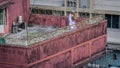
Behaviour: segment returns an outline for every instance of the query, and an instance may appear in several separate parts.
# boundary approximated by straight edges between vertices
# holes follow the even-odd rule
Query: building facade
[[[107,19],[108,23],[107,22],[108,32],[108,46],[113,49],[117,49],[120,50],[119,45],[120,45],[119,41],[120,43],[119,39],[120,41],[119,37],[120,39],[119,33],[120,35],[120,29],[119,31],[120,27],[120,1],[118,0],[37,0],[33,1],[35,0],[30,0],[31,8],[33,9],[32,11],[33,13],[37,13],[50,15],[65,16],[69,16],[67,15],[71,12],[69,11],[73,11],[73,10],[77,12],[77,16],[80,17],[91,17],[89,18],[96,16],[94,15],[104,14],[106,19]]]
[[[118,0],[117,1],[111,0],[37,0],[33,1],[35,0],[30,0],[31,2],[31,8],[33,8],[33,13],[39,13],[43,14],[56,15],[64,16],[68,16],[69,12],[73,10],[77,12],[78,16],[83,17],[89,17],[89,15],[93,15],[93,16],[97,14],[105,14],[105,16],[108,21],[108,28],[112,28],[119,29],[120,27],[120,12],[119,14],[120,9],[119,11],[120,3],[119,5],[120,1]]]
[[[18,16],[22,16],[24,22],[26,22],[29,12],[29,7],[28,9],[29,5],[29,0],[0,0],[0,34],[7,34],[11,32],[12,27],[12,23],[15,22],[17,23],[18,21]]]
[[[55,0],[51,2],[52,1],[47,0],[42,0],[42,4],[48,4],[44,1],[48,1],[49,5],[53,5],[58,7],[52,9],[56,9],[54,12],[50,10],[49,11],[45,10],[39,10],[34,9],[33,12],[38,13],[36,14],[31,14],[31,16],[29,20],[29,23],[34,24],[33,26],[25,28],[27,29],[25,30],[20,31],[22,32],[13,33],[1,38],[0,47],[0,68],[77,68],[77,66],[81,65],[80,68],[84,68],[84,63],[87,63],[93,58],[99,57],[105,53],[105,49],[107,42],[107,20],[102,17],[104,16],[97,16],[93,18],[92,17],[92,13],[90,10],[90,15],[91,19],[88,18],[79,18],[77,23],[72,25],[68,26],[67,17],[63,16],[69,14],[70,11],[74,9],[68,8],[60,7],[64,9],[64,11],[57,11],[60,10],[58,4],[63,6],[67,6],[65,0],[65,4],[62,4],[63,1],[57,1]],[[9,2],[13,1],[13,5],[5,6],[5,4],[1,5],[2,6],[1,11],[1,20],[3,23],[6,19],[8,27],[5,29],[11,30],[8,28],[11,28],[13,22],[17,22],[18,17],[21,16],[23,17],[23,21],[26,21],[28,16],[29,2],[28,0],[10,0]],[[67,2],[69,7],[77,7],[77,15],[79,15],[78,12],[78,4],[76,4],[76,0],[72,1]],[[72,30],[70,27],[72,26],[76,26],[76,28]],[[48,31],[44,29],[43,31],[43,27],[45,28],[49,27]],[[62,16],[54,16],[58,14],[58,15],[62,14]],[[34,3],[38,0],[33,0]],[[43,14],[48,14],[50,15],[41,15]],[[5,1],[1,1],[2,4]],[[85,7],[89,9],[89,6]],[[38,14],[40,12],[42,14]],[[54,29],[53,31],[50,29]],[[38,29],[38,28],[41,28],[42,29]],[[89,16],[85,14],[87,16],[85,17]],[[7,17],[4,16],[9,16]]]
[[[41,31],[40,34],[33,32],[35,33],[31,33],[30,30],[27,36],[26,37],[26,32],[19,32],[15,34],[11,34],[6,37],[5,38],[5,43],[0,44],[0,68],[80,68],[84,68],[84,63],[88,63],[93,58],[99,57],[105,53],[105,49],[107,42],[107,22],[105,19],[101,18],[97,19],[99,20],[91,24],[89,24],[89,21],[81,18],[80,23],[76,23],[76,29],[72,30],[70,28],[71,26],[64,25],[66,26],[59,28],[58,28],[55,30],[50,32],[43,33],[42,34],[43,30],[38,30]],[[54,27],[54,26],[58,26],[61,24],[62,27],[67,19],[67,18],[59,16],[47,15],[36,14],[31,16],[35,19],[31,19],[33,23],[40,27],[41,25],[45,26],[45,28],[50,25]],[[97,17],[96,16],[93,20],[93,21],[96,20]],[[56,20],[59,21],[61,22],[56,22]],[[35,31],[35,30],[36,29],[32,30]],[[27,39],[25,38],[28,37]],[[32,28],[31,26],[30,28]],[[50,31],[50,29],[48,30]],[[80,67],[79,66],[80,64]]]

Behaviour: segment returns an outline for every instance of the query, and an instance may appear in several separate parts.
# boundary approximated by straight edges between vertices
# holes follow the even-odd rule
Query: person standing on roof
[[[75,26],[76,22],[75,20],[76,12],[72,11],[72,13],[71,11],[68,17],[68,19],[69,25],[71,30],[76,29],[76,24]]]

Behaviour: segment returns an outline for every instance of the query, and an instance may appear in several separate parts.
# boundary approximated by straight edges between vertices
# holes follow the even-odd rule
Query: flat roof
[[[12,44],[25,45],[23,46],[27,45],[27,42],[24,41],[28,39],[33,39],[38,37],[38,38],[43,35],[45,35],[45,34],[56,30],[58,28],[53,28],[52,26],[48,26],[46,27],[34,25],[33,27],[28,27],[28,30],[24,29],[19,32],[15,33],[12,33],[7,36],[6,36],[5,40],[6,38],[6,44]],[[41,40],[41,41],[45,39],[43,38],[39,40]],[[35,41],[35,40],[34,39],[34,41]]]
[[[98,16],[92,19],[86,19],[81,22],[78,23],[73,25],[60,28],[56,27],[57,28],[50,26],[45,26],[45,27],[38,25],[33,26],[35,27],[28,27],[28,30],[25,30],[25,29],[20,32],[19,32],[15,34],[12,33],[8,35],[5,37],[3,37],[2,42],[3,40],[3,44],[5,44],[9,46],[9,45],[12,46],[17,46],[17,45],[21,47],[21,46],[26,47],[26,46],[35,44],[39,42],[42,42],[48,40],[52,40],[54,38],[62,36],[66,34],[72,33],[72,32],[85,29],[85,28],[89,28],[91,26],[98,25],[98,23],[102,23],[100,22],[105,21],[103,17],[102,16]],[[75,26],[75,25],[78,27],[72,30],[70,28],[71,26]]]

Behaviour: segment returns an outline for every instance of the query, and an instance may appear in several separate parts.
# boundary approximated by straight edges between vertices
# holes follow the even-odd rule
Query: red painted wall
[[[31,22],[35,24],[46,26],[54,26],[57,27],[55,26],[60,27],[64,27],[68,25],[68,18],[66,17],[60,16],[48,15],[36,14],[32,14],[32,15],[29,22]],[[79,22],[86,19],[84,18],[78,18],[77,17],[76,22]]]
[[[10,26],[12,26],[12,22],[17,22],[17,20],[18,16],[22,16],[23,17],[23,21],[26,21],[29,14],[29,0],[9,0],[15,3],[7,7],[6,8],[6,17],[7,23],[6,27],[5,32],[6,33],[10,32],[12,27]]]
[[[58,53],[57,50],[55,54],[48,56],[44,56],[44,57],[42,56],[46,54],[42,52],[46,51],[44,49],[48,46],[50,45],[45,45],[45,44],[37,46],[29,48],[10,47],[8,46],[0,46],[0,68],[72,68],[76,65],[81,62],[82,63],[84,63],[83,60],[89,59],[89,61],[93,56],[97,57],[101,55],[106,50],[104,50],[106,43],[106,41],[103,41],[107,39],[106,35],[103,35],[88,41],[81,44],[75,45],[74,46],[63,50],[59,52]],[[50,54],[51,52],[56,50],[55,48],[57,47],[53,47],[53,50],[49,51]],[[93,44],[97,42],[97,45],[93,45]],[[57,46],[60,48],[62,48],[62,46]],[[97,52],[96,54],[92,54],[95,52]],[[67,47],[65,44],[64,47]],[[100,54],[97,56],[95,55]],[[44,48],[41,47],[44,46]],[[52,48],[51,46],[50,49]],[[94,46],[94,50],[93,48]],[[98,47],[95,47],[96,46]]]
[[[100,54],[100,56],[102,51],[102,53],[104,52],[107,41],[107,29],[106,31],[107,25],[107,21],[102,21],[102,22],[96,25],[92,25],[89,27],[81,30],[81,29],[77,31],[69,33],[59,37],[54,37],[56,38],[52,39],[46,41],[31,45],[31,46],[24,48],[20,47],[4,46],[0,45],[0,68],[72,68],[72,67],[80,62],[83,62],[83,60],[89,59],[93,56],[97,56],[95,55]]]

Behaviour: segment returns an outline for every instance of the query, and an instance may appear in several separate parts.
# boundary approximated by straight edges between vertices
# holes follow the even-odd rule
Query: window
[[[5,11],[5,9],[0,9],[0,33],[4,33],[5,26],[6,22]]]
[[[48,10],[36,8],[33,8],[32,11],[33,14],[41,14],[52,15],[52,10]]]
[[[1,9],[0,10],[0,25],[6,24],[5,23],[5,10]]]
[[[67,6],[70,7],[76,7],[77,1],[75,0],[68,0],[67,2]]]
[[[112,28],[119,28],[119,16],[117,15],[112,15]]]
[[[108,26],[107,24],[108,28],[120,28],[119,23],[120,25],[119,21],[120,23],[120,19],[119,15],[110,15],[106,14],[105,16],[108,22]]]
[[[81,8],[88,9],[90,5],[90,0],[80,0],[79,4],[80,2],[79,7]]]
[[[108,23],[107,26],[109,28],[111,28],[111,15],[105,15],[106,18]]]
[[[79,17],[83,17],[88,18],[89,17],[89,13],[79,13]]]

